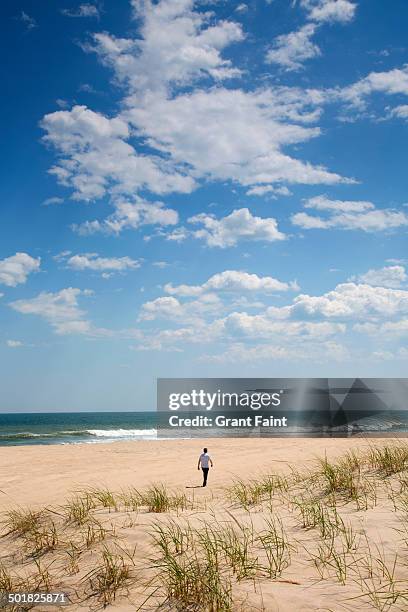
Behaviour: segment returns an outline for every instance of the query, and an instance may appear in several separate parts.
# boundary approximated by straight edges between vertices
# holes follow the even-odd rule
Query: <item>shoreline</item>
[[[318,433],[314,434],[294,434],[259,436],[235,436],[201,437],[149,437],[133,438],[129,437],[105,438],[101,437],[95,439],[75,441],[30,442],[10,443],[0,443],[0,449],[34,448],[49,448],[70,446],[79,447],[84,446],[120,444],[128,443],[132,444],[149,442],[154,444],[166,442],[179,442],[184,441],[197,442],[203,445],[207,442],[226,440],[234,440],[238,441],[249,440],[253,441],[258,440],[268,441],[297,440],[359,440],[363,439],[372,440],[391,439],[397,440],[408,438],[408,432],[385,432],[356,432],[351,435],[349,434],[331,436]]]

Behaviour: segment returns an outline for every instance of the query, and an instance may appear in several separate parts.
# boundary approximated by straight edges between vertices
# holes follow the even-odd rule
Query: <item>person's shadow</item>
[[[202,488],[202,485],[197,485],[193,486],[186,486],[185,488],[189,489]]]

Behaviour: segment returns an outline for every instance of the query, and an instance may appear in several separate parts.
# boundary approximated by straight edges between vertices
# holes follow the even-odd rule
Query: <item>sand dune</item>
[[[392,441],[355,439],[237,440],[206,440],[215,465],[207,489],[195,488],[202,482],[196,460],[203,444],[196,440],[119,442],[110,444],[0,448],[3,532],[0,544],[3,589],[8,575],[16,590],[35,583],[39,590],[64,590],[73,602],[64,609],[98,609],[105,605],[122,610],[158,610],[281,611],[408,610],[408,530],[408,450],[403,442],[389,462],[386,453],[377,458],[368,452],[371,445],[394,448]],[[174,584],[174,564],[184,572],[184,581]],[[107,572],[117,571],[117,583],[107,585]],[[167,489],[153,491],[150,485],[161,482]],[[324,469],[316,460],[326,456],[329,462]],[[343,459],[349,449],[356,453]]]

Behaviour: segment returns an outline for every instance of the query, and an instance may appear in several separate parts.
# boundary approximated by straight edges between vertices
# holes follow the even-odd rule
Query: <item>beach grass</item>
[[[116,550],[112,550],[104,545],[102,552],[101,557],[95,568],[94,567],[88,572],[83,579],[88,596],[96,599],[105,607],[116,599],[116,596],[119,591],[126,590],[135,578],[134,571],[133,555]]]
[[[335,603],[326,609],[398,611],[408,609],[408,444],[375,442],[364,451],[350,451],[334,459],[323,456],[301,471],[289,469],[286,473],[264,473],[255,478],[236,480],[229,486],[195,500],[183,491],[168,488],[161,482],[143,488],[131,487],[115,491],[106,486],[85,488],[73,493],[62,506],[35,508],[14,508],[5,512],[2,518],[0,589],[3,593],[14,590],[49,591],[56,589],[69,593],[71,602],[66,610],[106,608],[118,601],[130,601],[135,610],[154,609],[206,612],[234,612],[238,610],[268,610],[275,598],[273,584],[289,590],[304,584],[309,594],[322,583],[335,595]]]

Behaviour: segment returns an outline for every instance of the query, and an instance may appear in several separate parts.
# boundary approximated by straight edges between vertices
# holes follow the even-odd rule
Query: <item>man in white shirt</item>
[[[201,486],[205,487],[207,483],[208,474],[209,470],[209,466],[210,464],[212,468],[213,467],[213,463],[208,453],[208,449],[204,448],[202,453],[199,458],[198,463],[198,470],[200,470],[200,465],[203,472],[203,485]]]

